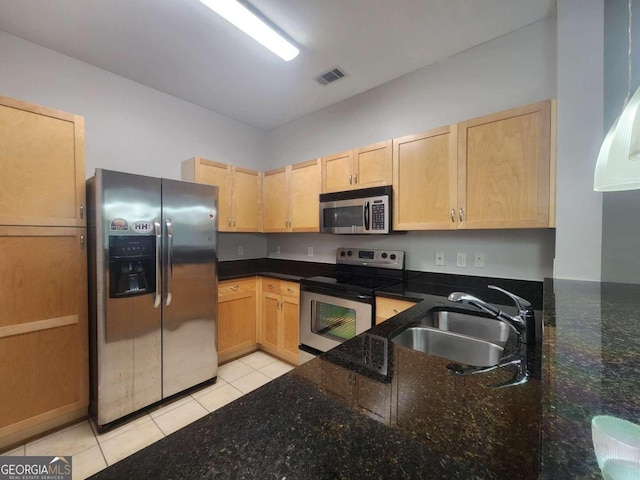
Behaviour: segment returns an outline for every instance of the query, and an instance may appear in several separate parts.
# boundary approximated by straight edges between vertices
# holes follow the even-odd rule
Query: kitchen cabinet
[[[264,232],[319,232],[318,200],[320,189],[320,166],[319,159],[296,164],[263,173]]]
[[[258,350],[256,325],[258,316],[257,303],[257,281],[256,277],[235,280],[230,280],[219,282],[218,287],[218,328],[217,339],[219,363],[223,363],[251,352]]]
[[[444,230],[457,228],[457,143],[457,125],[451,125],[421,133],[393,139],[393,229],[398,230]]]
[[[86,416],[89,399],[87,273],[84,153],[84,120],[79,116],[0,96],[0,163],[2,170],[2,188],[0,192],[0,263],[2,270],[0,286],[0,383],[3,392],[0,404],[0,449]]]
[[[555,149],[552,134],[552,101],[543,102],[516,108],[393,140],[393,152],[394,230],[490,229],[497,228],[546,228],[554,226],[555,196],[554,174],[555,164],[552,153]]]
[[[556,209],[551,200],[551,191],[556,189],[552,184],[552,171],[551,150],[556,148],[551,145],[551,124],[552,108],[551,101],[544,101],[466,121],[459,123],[458,202],[458,228],[475,229],[514,228],[546,228],[550,226],[551,210]]]
[[[299,284],[265,277],[261,279],[261,299],[262,307],[260,345],[264,350],[294,365],[298,365],[299,327]]]
[[[376,325],[415,305],[416,302],[406,300],[394,299],[383,297],[376,297]]]
[[[392,181],[392,142],[389,140],[333,155],[322,157],[321,161],[322,169],[322,192],[324,193],[366,188],[377,186],[391,185]]]
[[[219,186],[218,210],[218,229],[222,232],[258,232],[262,230],[261,189],[262,181],[260,172],[244,168],[204,159],[199,157],[195,157],[182,162],[181,171],[182,180]]]
[[[2,168],[2,187],[0,191],[0,225],[63,226],[86,227],[85,208],[84,124],[82,117],[72,114],[0,96],[0,164]]]

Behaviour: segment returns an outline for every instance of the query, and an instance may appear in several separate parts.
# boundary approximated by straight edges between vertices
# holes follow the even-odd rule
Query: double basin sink
[[[442,357],[463,364],[481,367],[487,367],[497,365],[502,357],[505,345],[509,337],[511,327],[503,321],[471,313],[462,313],[458,311],[442,310],[432,310],[421,321],[419,325],[409,327],[391,338],[393,343],[415,350]]]

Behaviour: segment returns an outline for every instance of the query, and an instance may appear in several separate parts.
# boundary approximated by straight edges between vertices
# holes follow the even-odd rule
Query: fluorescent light
[[[293,60],[299,53],[299,49],[297,48],[242,4],[235,0],[199,0],[205,5],[276,54],[286,61]]]

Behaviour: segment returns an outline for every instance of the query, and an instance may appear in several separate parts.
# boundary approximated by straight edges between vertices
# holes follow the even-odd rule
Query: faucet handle
[[[504,294],[510,297],[514,302],[519,312],[526,312],[532,310],[532,304],[528,301],[504,289],[494,285],[488,285],[488,288],[499,291]]]

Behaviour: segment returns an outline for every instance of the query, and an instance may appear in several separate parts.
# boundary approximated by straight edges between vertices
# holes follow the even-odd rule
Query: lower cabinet
[[[242,279],[223,281],[218,284],[218,354],[219,362],[223,363],[240,356],[258,349],[256,329],[257,317],[257,298],[256,277]]]
[[[376,325],[415,305],[415,302],[404,300],[394,299],[382,297],[376,297]]]
[[[299,293],[300,289],[298,283],[269,278],[261,278],[261,285],[261,326],[260,345],[262,349],[294,365],[298,365],[299,327]]]
[[[0,285],[0,450],[52,429],[86,416],[89,402],[89,381],[86,251],[85,246],[86,232],[84,228],[59,227],[0,227],[0,264],[2,268]]]

